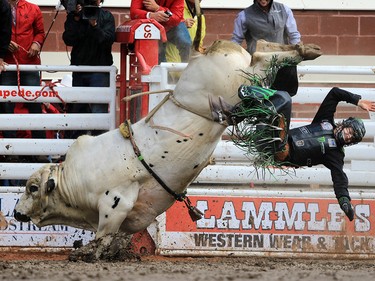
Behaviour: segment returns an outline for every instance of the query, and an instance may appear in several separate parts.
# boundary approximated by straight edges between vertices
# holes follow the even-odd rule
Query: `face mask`
[[[338,128],[334,135],[335,135],[335,137],[337,144],[341,146],[347,145],[349,144],[345,143],[344,133],[343,128]]]

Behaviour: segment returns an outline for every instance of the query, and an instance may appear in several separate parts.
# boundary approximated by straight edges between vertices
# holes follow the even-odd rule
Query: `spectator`
[[[100,5],[105,0],[85,0],[84,5],[76,4],[76,10],[68,13],[64,27],[63,40],[67,46],[72,46],[71,55],[71,65],[106,66],[111,66],[113,63],[112,50],[112,46],[115,40],[115,23],[114,18],[111,12],[101,8]],[[109,87],[109,73],[103,73],[97,72],[93,73],[79,72],[73,73],[73,87]],[[108,113],[108,104],[70,104],[67,108],[67,113]],[[86,131],[65,131],[65,138],[76,138],[81,135],[87,133]],[[91,135],[98,135],[104,131],[93,131]],[[85,7],[89,5],[94,7]]]
[[[190,51],[192,43],[191,39],[183,18],[184,10],[184,0],[159,0],[157,4],[155,0],[132,0],[131,2],[130,13],[131,19],[144,19],[148,18],[153,19],[163,25],[166,31],[167,40],[175,45],[179,51],[179,54],[182,62],[188,62],[190,55]],[[159,43],[159,62],[166,62],[166,43]]]
[[[234,23],[234,28],[232,36],[232,41],[240,45],[245,39],[247,47],[247,51],[252,55],[255,51],[257,41],[261,39],[271,42],[283,44],[300,44],[301,36],[297,28],[297,25],[291,9],[285,5],[271,0],[254,0],[253,4],[239,13]],[[298,90],[298,83],[297,70],[296,66],[290,66],[279,69],[279,77],[290,80],[290,83],[288,91],[291,96],[294,96]],[[277,90],[283,90],[279,87],[280,81],[274,81],[276,82],[270,87]]]
[[[191,40],[194,41],[197,32],[198,24],[197,19],[197,15],[195,9],[195,0],[185,0],[184,11],[184,21],[190,35]],[[168,62],[181,62],[181,58],[179,54],[178,50],[175,45],[170,42],[167,42],[166,47],[166,58]],[[201,31],[199,48],[202,53],[204,49],[203,46],[203,42],[206,32],[206,27],[205,18],[202,14],[201,21],[202,19]]]
[[[7,64],[21,64],[40,65],[41,61],[39,56],[45,37],[44,26],[42,14],[38,6],[23,0],[8,0],[11,10],[11,27],[12,25],[11,39],[4,60]],[[37,71],[21,71],[19,74],[19,81],[17,72],[10,71],[0,73],[0,85],[15,86],[15,85],[32,86],[40,86],[40,73]],[[28,113],[42,113],[42,108],[40,103],[12,103],[6,102],[0,104],[0,113],[4,113],[11,114],[15,113],[15,107],[26,107]],[[5,161],[12,162],[49,162],[48,157],[43,155],[34,157],[11,155],[6,157]],[[2,131],[3,138],[9,138],[26,137],[26,135],[17,135],[17,131]],[[26,184],[24,180],[3,180],[3,185],[13,185],[17,186]],[[32,138],[46,138],[45,131],[41,130],[33,131],[31,133]]]
[[[11,26],[12,20],[12,16],[10,7],[7,1],[8,0],[0,0],[0,75],[5,68],[6,63],[4,61],[5,56],[7,52],[11,37],[12,28]]]
[[[7,1],[8,0],[0,0],[0,75],[3,70],[5,70],[5,67],[6,63],[4,62],[4,58],[7,52],[11,37],[11,24],[12,20],[10,7]],[[0,156],[0,160],[1,162],[5,160],[5,156]],[[4,185],[2,180],[0,180],[0,185]],[[0,137],[3,137],[1,132],[0,131],[1,136]]]
[[[41,62],[39,55],[45,36],[43,19],[41,11],[37,5],[30,3],[25,0],[9,0],[12,13],[12,31],[11,40],[4,61],[9,64],[26,64],[39,65]],[[40,73],[37,71],[26,71],[20,72],[20,79],[18,82],[17,72],[7,72],[2,73],[0,76],[0,85],[14,86],[19,84],[25,86],[40,86]],[[30,113],[42,113],[41,103],[26,103],[26,107]],[[2,106],[1,113],[14,113],[15,103],[0,103],[0,106]],[[45,138],[45,131],[41,130],[42,131],[32,131],[32,138]],[[6,138],[16,138],[16,131],[4,131],[2,135]]]
[[[309,167],[321,164],[330,170],[335,194],[340,206],[351,222],[354,217],[354,211],[350,203],[350,199],[348,188],[348,179],[343,169],[345,155],[343,147],[359,143],[365,135],[365,126],[361,119],[351,117],[336,124],[334,120],[334,115],[339,102],[345,101],[368,111],[375,111],[375,101],[362,100],[360,96],[336,87],[331,89],[320,106],[311,124],[289,130],[291,111],[291,99],[288,93],[259,87],[242,85],[237,92],[242,100],[242,104],[236,107],[229,120],[235,120],[235,123],[243,121],[237,143],[242,147],[247,147],[249,152],[255,156],[257,163],[272,164],[278,166]],[[250,133],[249,127],[256,126],[256,130]],[[246,118],[249,114],[251,110],[251,118]]]
[[[240,12],[234,22],[234,28],[232,36],[232,41],[240,45],[245,39],[247,46],[247,51],[251,54],[255,53],[256,43],[259,39],[263,39],[267,41],[283,44],[296,44],[300,42],[301,38],[299,31],[297,29],[297,25],[291,9],[285,5],[271,0],[254,0],[254,4]]]

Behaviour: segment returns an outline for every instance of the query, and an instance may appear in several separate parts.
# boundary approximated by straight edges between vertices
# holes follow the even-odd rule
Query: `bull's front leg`
[[[69,256],[70,260],[83,260],[88,262],[92,262],[98,260],[121,260],[129,258],[128,245],[132,236],[124,233],[117,233],[120,227],[137,200],[139,191],[139,182],[134,182],[128,186],[119,186],[112,189],[108,189],[104,194],[100,196],[98,203],[99,217],[99,222],[95,240],[75,251]]]
[[[134,205],[137,200],[139,191],[139,183],[134,181],[131,185],[125,186],[120,186],[110,190],[105,191],[99,200],[98,204],[99,214],[99,220],[98,229],[96,233],[96,240],[108,234],[112,234],[117,233],[122,223],[125,219],[130,211],[133,209]]]

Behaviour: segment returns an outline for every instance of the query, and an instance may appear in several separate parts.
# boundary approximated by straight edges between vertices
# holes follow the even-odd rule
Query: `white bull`
[[[84,136],[78,138],[68,151],[64,162],[60,164],[47,164],[33,174],[27,182],[25,191],[15,208],[15,219],[22,221],[31,221],[39,227],[48,225],[61,224],[96,231],[96,240],[118,232],[130,234],[143,230],[152,223],[157,216],[165,211],[175,202],[175,198],[169,194],[144,166],[134,152],[132,141],[128,138],[124,138],[118,128],[96,137]],[[212,105],[220,106],[219,99],[232,106],[241,101],[236,94],[239,86],[247,81],[240,70],[260,73],[265,67],[265,61],[275,54],[279,54],[279,59],[286,57],[303,58],[312,53],[312,59],[320,54],[314,47],[300,48],[293,46],[283,47],[277,44],[262,44],[262,51],[277,48],[282,52],[260,53],[256,55],[256,67],[250,66],[251,57],[242,47],[227,41],[217,41],[203,54],[192,59],[183,73],[174,91],[173,99],[169,99],[158,108],[152,115],[132,125],[133,141],[139,149],[145,161],[155,174],[159,176],[164,183],[177,194],[183,193],[189,185],[199,174],[206,165],[224,131],[226,126],[213,120]],[[92,251],[95,258],[100,258],[100,247]]]

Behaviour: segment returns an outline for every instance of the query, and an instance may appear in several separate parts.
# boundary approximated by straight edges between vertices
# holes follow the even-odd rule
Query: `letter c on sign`
[[[151,25],[145,25],[144,28],[145,33],[144,34],[144,38],[148,39],[152,37],[151,29]]]

